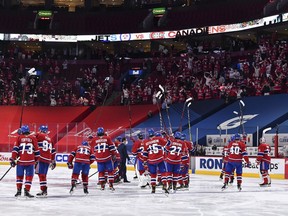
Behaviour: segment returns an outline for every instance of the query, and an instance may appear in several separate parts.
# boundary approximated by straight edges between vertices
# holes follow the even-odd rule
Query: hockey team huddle
[[[147,186],[151,187],[151,193],[155,193],[156,189],[156,185],[162,185],[162,189],[165,194],[174,193],[179,189],[184,188],[189,188],[189,173],[190,155],[195,149],[192,142],[186,140],[186,135],[178,131],[171,135],[156,132],[152,129],[148,129],[148,137],[144,139],[144,134],[139,132],[136,140],[131,137],[133,142],[132,153],[136,158],[135,167],[139,182],[139,187],[144,188]],[[69,169],[72,169],[71,186],[70,193],[73,193],[80,175],[82,181],[84,194],[88,194],[88,186],[90,165],[96,161],[98,170],[98,182],[101,190],[104,190],[107,183],[110,190],[115,191],[113,184],[120,181],[120,177],[126,182],[128,182],[126,174],[126,158],[129,159],[125,145],[127,142],[125,136],[121,139],[118,137],[113,141],[111,137],[106,133],[103,127],[99,127],[95,137],[90,136],[74,149],[69,155],[67,165]],[[24,196],[30,198],[35,197],[29,193],[35,172],[38,175],[40,184],[40,191],[37,196],[47,196],[47,174],[50,166],[52,170],[56,167],[55,158],[56,152],[54,144],[48,134],[48,126],[42,125],[36,135],[31,134],[29,126],[23,125],[19,130],[19,135],[14,145],[10,162],[13,168],[17,165],[16,174],[16,184],[17,190],[15,197],[21,196],[24,177],[25,175],[24,190]],[[245,143],[239,134],[236,134],[230,138],[228,145],[223,148],[223,167],[220,178],[224,180],[223,191],[227,188],[229,183],[232,183],[234,178],[234,171],[236,171],[237,181],[237,188],[241,192],[242,174],[242,159],[244,159],[247,166],[251,165],[247,155]],[[257,156],[256,163],[259,164],[263,182],[260,186],[271,186],[271,181],[268,172],[271,159],[269,155],[271,150],[270,146],[266,144],[264,138],[261,138]],[[124,152],[121,150],[120,145],[124,145]],[[124,163],[124,166],[118,166]]]

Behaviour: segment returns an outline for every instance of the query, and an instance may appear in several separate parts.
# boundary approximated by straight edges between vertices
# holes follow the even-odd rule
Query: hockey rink
[[[85,195],[80,184],[73,195],[69,195],[71,170],[64,167],[56,167],[55,170],[49,170],[48,181],[48,196],[45,198],[37,198],[27,199],[23,197],[17,199],[13,196],[16,192],[15,177],[15,167],[10,171],[0,183],[0,205],[1,215],[18,216],[18,215],[41,216],[60,215],[82,216],[86,215],[109,216],[148,216],[152,215],[159,216],[207,215],[216,216],[221,216],[225,215],[234,216],[254,216],[258,215],[265,216],[283,216],[288,214],[288,180],[272,180],[272,187],[268,188],[260,188],[258,184],[260,180],[255,178],[243,178],[242,192],[238,192],[235,183],[222,193],[221,188],[223,184],[219,181],[218,176],[198,175],[190,174],[190,186],[189,190],[181,191],[166,196],[158,186],[155,194],[151,194],[151,189],[140,189],[138,186],[138,180],[133,179],[134,171],[128,171],[128,178],[132,183],[120,183],[115,185],[115,192],[108,190],[101,191],[97,185],[97,175],[90,178],[89,195]],[[39,190],[39,185],[38,176],[35,176],[31,190],[31,194],[35,195]],[[10,166],[5,165],[0,165],[0,175],[1,177]],[[95,169],[91,169],[90,174],[95,172]]]

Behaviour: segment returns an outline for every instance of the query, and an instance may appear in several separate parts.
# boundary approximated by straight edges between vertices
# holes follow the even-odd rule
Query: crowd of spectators
[[[190,96],[195,100],[224,99],[228,102],[243,97],[287,93],[287,62],[288,46],[285,40],[274,40],[270,37],[261,37],[258,43],[258,48],[232,58],[233,53],[222,50],[216,53],[211,52],[195,54],[191,48],[187,45],[187,52],[178,57],[171,55],[171,50],[163,49],[160,55],[142,59],[141,67],[144,73],[141,77],[130,77],[126,71],[134,65],[129,61],[107,61],[98,65],[86,64],[82,62],[63,60],[42,55],[34,62],[32,66],[40,69],[41,75],[26,76],[28,66],[20,61],[24,57],[16,49],[7,56],[2,55],[0,59],[0,105],[21,105],[23,101],[26,106],[38,105],[49,106],[95,106],[100,105],[118,89],[120,97],[118,104],[157,104],[156,94],[159,90],[159,83],[165,88],[166,93],[165,104],[184,102]]]
[[[8,59],[1,58],[0,63],[0,105],[21,105],[22,101],[26,106],[80,106],[95,106],[103,103],[103,101],[111,95],[113,90],[113,74],[109,74],[110,68],[102,73],[99,71],[97,65],[77,65],[77,63],[70,65],[64,61],[61,64],[56,60],[47,59],[47,60],[35,63],[31,66],[36,68],[35,74],[27,75],[27,72],[30,67],[24,66],[13,58]]]
[[[137,83],[131,85],[129,91],[125,90],[126,97],[131,99],[131,104],[144,103],[152,103],[157,104],[156,95],[159,90],[159,84],[163,85],[167,93],[165,103],[170,104],[172,103],[183,102],[189,97],[199,100],[216,99],[222,98],[229,102],[243,97],[287,93],[287,75],[288,71],[287,67],[288,49],[287,41],[283,40],[274,41],[270,38],[262,37],[259,41],[257,49],[247,55],[239,56],[235,62],[231,58],[231,54],[224,51],[213,55],[209,54],[200,57],[188,52],[180,58],[169,57],[167,58],[160,57],[153,62],[155,62],[151,72],[145,80],[140,79]]]

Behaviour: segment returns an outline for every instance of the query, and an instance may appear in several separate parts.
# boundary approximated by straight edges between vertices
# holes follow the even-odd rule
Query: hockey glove
[[[67,165],[69,169],[73,169],[73,164],[69,162],[68,161]]]
[[[246,165],[246,167],[251,168],[251,164],[252,166],[251,162],[248,162]]]
[[[56,163],[55,160],[52,160],[50,164],[51,171],[52,169],[53,171],[56,167]]]
[[[16,161],[12,158],[8,159],[10,160],[10,163],[11,167],[15,167],[16,165]]]

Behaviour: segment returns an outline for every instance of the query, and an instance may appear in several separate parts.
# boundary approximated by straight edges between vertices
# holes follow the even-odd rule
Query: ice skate
[[[234,180],[234,176],[230,177],[230,179],[229,184],[232,185],[233,185]]]
[[[242,190],[241,184],[237,184],[237,188],[239,192]]]
[[[69,192],[71,195],[73,194],[76,187],[74,184],[71,186],[71,188]]]
[[[177,188],[175,183],[174,185],[173,183],[173,187],[170,188],[171,185],[169,185],[169,189],[170,187],[169,191],[171,191],[171,193],[176,193]]]
[[[169,194],[169,191],[166,186],[163,185],[162,191],[163,190],[165,194]]]
[[[262,183],[258,185],[261,187],[269,187],[269,184],[267,183]],[[270,185],[271,187],[271,182]]]
[[[221,173],[219,177],[219,181],[222,181],[223,179],[223,173]]]
[[[184,188],[184,184],[180,184],[180,186],[175,189],[180,190]]]
[[[115,191],[115,188],[114,188],[112,183],[110,183],[109,186],[110,191]]]
[[[38,197],[46,197],[47,195],[47,190],[43,190],[35,195]]]
[[[15,195],[16,198],[21,196],[21,189],[18,189]]]
[[[226,183],[224,183],[224,184],[221,189],[223,190],[221,191],[223,191],[228,188],[228,184]]]
[[[105,182],[100,184],[101,185],[100,190],[105,190]]]
[[[85,187],[83,188],[84,194],[89,194],[88,189],[89,188]]]
[[[140,186],[141,189],[145,189],[147,185],[148,186],[150,187],[149,183],[148,183],[145,185]]]
[[[34,198],[34,196],[30,194],[30,192],[26,189],[24,189],[24,196],[27,198]]]
[[[154,194],[156,191],[156,186],[154,185],[152,185],[152,189],[151,193]]]

